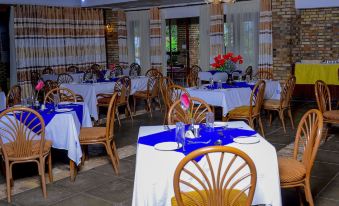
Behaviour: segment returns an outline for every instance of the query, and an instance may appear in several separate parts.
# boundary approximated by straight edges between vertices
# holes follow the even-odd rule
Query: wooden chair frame
[[[255,77],[261,80],[265,79],[269,79],[273,80],[274,78],[273,73],[270,71],[258,71],[255,75]]]
[[[59,74],[57,80],[58,85],[60,85],[64,83],[72,83],[73,81],[73,77],[70,75],[66,73],[61,73],[63,74]]]
[[[160,80],[160,90],[164,105],[165,105],[165,113],[164,117],[163,124],[166,124],[167,122],[167,114],[169,109],[169,105],[167,103],[168,94],[168,90],[169,86],[175,85],[174,84],[173,80],[169,77],[161,77]]]
[[[80,71],[79,67],[72,65],[73,66],[69,66],[66,70],[67,73],[76,73]]]
[[[123,68],[119,65],[115,65],[114,70],[115,77],[118,77],[123,75]]]
[[[53,103],[54,101],[54,96],[57,95],[59,96],[60,102],[77,102],[77,98],[75,93],[71,90],[66,88],[58,88],[60,87],[51,90],[45,95],[44,104],[49,103]]]
[[[148,77],[152,77],[153,76],[159,78],[163,77],[163,74],[157,69],[150,69],[146,72],[145,76]]]
[[[185,206],[184,198],[191,203],[188,205],[205,206],[244,205],[239,203],[243,200],[246,206],[250,206],[253,199],[256,186],[257,176],[256,168],[251,158],[246,154],[240,150],[232,147],[224,146],[212,146],[199,149],[192,152],[182,159],[175,170],[173,184],[176,202],[180,206]],[[204,170],[200,164],[195,160],[197,157],[201,158],[202,156],[207,160],[208,170]],[[181,189],[181,184],[190,189],[192,192],[184,192]],[[212,164],[212,155],[215,159],[218,155],[220,160],[213,161],[216,164]],[[223,161],[227,157],[231,161]],[[190,195],[193,191],[196,195]],[[242,186],[238,183],[246,184]],[[239,172],[245,173],[238,175]],[[191,183],[194,179],[195,184]],[[248,195],[244,194],[248,191]],[[236,190],[239,194],[235,193]],[[239,163],[238,165],[233,163]]]
[[[323,114],[328,111],[332,111],[332,101],[330,92],[329,88],[325,82],[321,80],[317,80],[315,84],[315,93],[317,104],[319,109]],[[339,124],[339,120],[333,119],[331,119],[324,117],[324,122],[327,123]],[[339,102],[338,103],[339,105]]]
[[[20,85],[15,85],[13,86],[12,86],[7,95],[6,100],[6,106],[9,107],[13,106],[20,103],[21,101],[21,89]]]
[[[54,74],[54,69],[53,71],[52,67],[45,67],[47,68],[43,69],[42,74]]]
[[[130,68],[129,75],[132,76],[133,76],[133,75],[136,71],[137,76],[140,76],[141,74],[141,67],[140,65],[136,63],[132,63],[130,66]]]

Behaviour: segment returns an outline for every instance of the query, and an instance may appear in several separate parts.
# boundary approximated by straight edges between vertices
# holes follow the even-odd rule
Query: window
[[[168,52],[173,51],[171,52],[176,52],[178,51],[177,32],[177,25],[166,25],[166,51]]]
[[[140,31],[139,22],[136,22],[135,20],[134,25],[134,46],[135,58],[135,62],[139,64],[140,66],[141,58],[140,50],[141,46],[141,42]]]

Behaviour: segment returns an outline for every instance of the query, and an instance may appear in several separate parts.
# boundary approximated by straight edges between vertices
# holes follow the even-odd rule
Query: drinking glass
[[[60,98],[58,94],[56,94],[53,96],[54,108],[57,109],[58,109],[59,101],[60,103]]]
[[[212,112],[207,112],[206,115],[206,126],[208,131],[213,131],[214,127],[214,113]]]
[[[222,89],[222,84],[221,80],[219,80],[217,85],[217,89]]]
[[[184,152],[185,150],[185,126],[183,122],[177,122],[176,124],[176,128],[175,139],[178,144],[178,148],[181,143],[182,147]]]
[[[93,74],[93,83],[97,83],[97,78],[96,74]]]
[[[27,106],[28,102],[27,98],[22,98],[21,101],[22,106]]]

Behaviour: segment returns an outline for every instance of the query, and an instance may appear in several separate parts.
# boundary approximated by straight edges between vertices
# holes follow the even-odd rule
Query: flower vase
[[[233,83],[233,79],[232,74],[228,74],[228,77],[226,82],[228,85],[232,85]]]

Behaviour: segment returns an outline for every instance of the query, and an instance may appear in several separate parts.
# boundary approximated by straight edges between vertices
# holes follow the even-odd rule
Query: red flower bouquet
[[[223,55],[220,54],[214,58],[214,63],[211,64],[212,68],[221,71],[228,73],[226,74],[231,74],[236,70],[237,66],[236,64],[241,64],[243,63],[243,59],[241,55],[236,56],[236,55],[233,54],[235,53],[229,52],[227,54]]]

